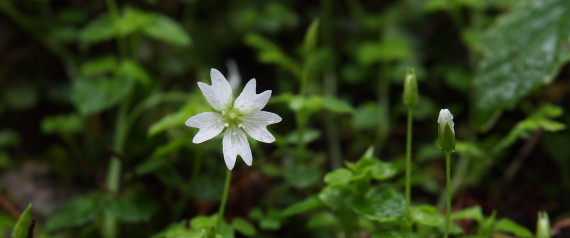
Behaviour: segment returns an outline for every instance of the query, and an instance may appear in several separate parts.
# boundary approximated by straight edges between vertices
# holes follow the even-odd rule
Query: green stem
[[[224,213],[227,201],[231,180],[231,173],[232,171],[228,169],[227,171],[226,169],[226,176],[224,188],[218,213],[217,226],[218,230],[223,222],[224,218]]]
[[[445,233],[444,238],[448,237],[449,228],[450,224],[451,202],[451,180],[450,171],[451,163],[450,159],[451,155],[451,152],[446,152],[446,190],[447,194],[446,205],[446,216]]]
[[[412,128],[413,112],[413,108],[408,106],[407,132],[406,149],[406,185],[405,189],[406,203],[406,211],[410,212],[409,211],[410,207],[411,195],[411,157],[412,135]]]

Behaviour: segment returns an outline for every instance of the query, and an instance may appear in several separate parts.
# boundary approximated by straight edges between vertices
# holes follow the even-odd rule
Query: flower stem
[[[228,169],[227,171],[226,169],[226,176],[224,188],[218,213],[217,225],[217,229],[219,229],[221,224],[223,223],[224,217],[224,213],[230,186],[231,180],[231,173],[232,171]]]
[[[450,223],[451,203],[451,185],[450,181],[451,181],[450,171],[451,163],[450,159],[451,153],[450,151],[446,151],[446,189],[447,193],[446,206],[446,216],[445,233],[444,237],[447,238],[448,236],[449,229]]]
[[[413,112],[413,108],[408,106],[407,134],[406,147],[406,183],[405,187],[406,205],[406,211],[409,212],[411,198],[410,200],[411,194],[411,157],[412,135],[412,128]]]

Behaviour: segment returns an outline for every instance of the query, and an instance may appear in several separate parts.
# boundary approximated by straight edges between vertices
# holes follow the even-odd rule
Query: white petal
[[[210,73],[212,84],[211,86],[201,82],[198,82],[198,85],[208,102],[214,109],[221,111],[227,109],[231,105],[233,97],[232,90],[230,85],[223,75],[217,70],[212,68]]]
[[[266,129],[267,125],[278,123],[282,120],[277,114],[269,112],[264,111],[260,111],[249,115],[244,116],[243,121],[243,129],[253,138],[261,142],[270,143],[274,142],[275,140],[274,136]]]
[[[251,79],[246,85],[241,93],[236,100],[234,104],[234,108],[236,108],[245,114],[253,112],[260,111],[266,105],[268,101],[271,96],[271,90],[265,91],[259,94],[256,94],[256,79]]]
[[[246,134],[240,129],[235,127],[231,127],[226,130],[223,139],[223,150],[224,158],[227,168],[231,170],[234,166],[236,161],[237,156],[240,155],[241,157],[248,166],[252,166],[252,154],[247,138]]]
[[[233,59],[228,59],[226,62],[226,64],[228,68],[228,81],[232,89],[232,90],[236,91],[239,86],[240,86],[241,82],[241,78],[240,74],[239,69],[236,63]]]
[[[454,134],[454,127],[453,116],[449,110],[447,109],[441,109],[439,114],[438,121],[438,122],[440,126],[441,133],[443,134],[446,124],[449,124],[452,131]]]
[[[193,143],[200,143],[210,139],[221,133],[224,128],[224,125],[220,114],[213,112],[205,112],[194,116],[188,119],[185,123],[186,126],[198,128],[200,129],[193,139]]]

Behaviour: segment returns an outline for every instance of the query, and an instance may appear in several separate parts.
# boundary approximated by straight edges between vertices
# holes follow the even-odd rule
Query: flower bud
[[[451,152],[455,150],[455,136],[454,127],[453,116],[448,109],[441,109],[439,114],[438,121],[438,139],[437,143],[439,147],[443,150],[447,152]]]
[[[536,238],[550,238],[550,224],[548,214],[545,212],[539,212],[538,215],[537,223],[536,228]]]
[[[412,68],[408,68],[407,71],[404,83],[404,87],[403,100],[404,104],[405,104],[410,107],[416,106],[418,102],[418,88],[417,81],[415,73],[415,70]]]

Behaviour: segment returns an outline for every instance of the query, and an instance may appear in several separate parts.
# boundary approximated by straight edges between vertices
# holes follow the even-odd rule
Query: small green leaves
[[[403,100],[404,104],[408,106],[409,107],[413,107],[417,105],[418,101],[418,88],[416,76],[415,71],[413,68],[408,68],[404,82],[404,89]]]
[[[12,238],[28,238],[28,235],[30,231],[31,219],[31,210],[32,206],[30,203],[20,216],[12,232]]]
[[[368,189],[362,196],[356,197],[351,200],[351,204],[352,208],[355,212],[373,220],[381,221],[392,221],[403,216],[405,211],[405,200],[403,196],[395,190],[385,186]]]
[[[109,14],[104,14],[87,24],[79,33],[79,40],[86,44],[96,44],[118,37],[122,37],[141,32],[154,39],[173,45],[182,46],[186,46],[190,44],[191,40],[189,36],[182,26],[172,19],[164,15],[144,11],[134,8],[128,8],[123,11],[122,15],[115,19]]]
[[[536,238],[550,238],[550,223],[549,218],[547,213],[543,211],[542,211],[538,213],[538,215],[536,229]]]

